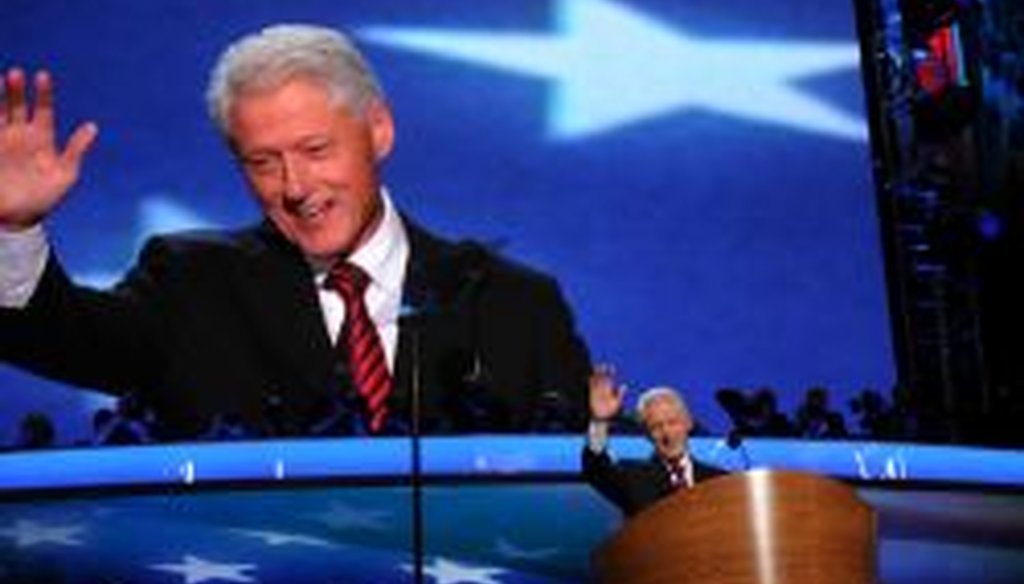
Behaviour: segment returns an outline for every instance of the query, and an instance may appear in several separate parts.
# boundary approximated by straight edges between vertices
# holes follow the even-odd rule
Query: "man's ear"
[[[394,145],[395,135],[394,121],[390,109],[384,101],[374,97],[368,105],[365,113],[371,133],[370,137],[376,161],[381,163],[390,153]]]

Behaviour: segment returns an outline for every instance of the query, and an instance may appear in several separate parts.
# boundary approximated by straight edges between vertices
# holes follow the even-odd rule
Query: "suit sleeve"
[[[627,478],[620,467],[612,459],[606,449],[596,453],[584,445],[582,452],[582,474],[585,481],[603,496],[624,512],[628,514],[630,507],[627,497],[629,487],[626,483]]]
[[[539,304],[541,312],[536,321],[538,328],[535,334],[540,377],[540,390],[551,395],[557,395],[564,403],[569,432],[581,432],[587,425],[587,381],[591,368],[591,363],[588,348],[576,330],[574,315],[556,282],[550,281]]]
[[[156,245],[148,245],[139,263],[117,287],[107,292],[76,285],[71,281],[55,254],[51,253],[37,287],[25,308],[0,308],[0,359],[36,374],[62,382],[117,394],[144,388],[159,367],[159,311],[153,301],[154,276],[162,262]]]

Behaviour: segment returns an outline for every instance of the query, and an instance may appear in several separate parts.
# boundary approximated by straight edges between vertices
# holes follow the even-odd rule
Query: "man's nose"
[[[300,157],[286,154],[282,159],[282,178],[284,186],[284,196],[293,200],[301,200],[307,195],[308,187],[308,170],[304,161]]]

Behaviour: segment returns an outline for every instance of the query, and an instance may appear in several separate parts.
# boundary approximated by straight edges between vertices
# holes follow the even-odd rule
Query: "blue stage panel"
[[[266,442],[71,450],[0,455],[0,583],[86,584],[111,581],[138,584],[176,584],[231,581],[270,584],[411,583],[411,504],[407,440],[374,439]],[[477,437],[425,439],[423,500],[426,583],[463,582],[470,584],[564,584],[588,582],[590,550],[613,534],[622,521],[615,509],[576,478],[581,437]],[[879,584],[1018,584],[1024,580],[1024,502],[1018,453],[855,443],[810,443],[750,440],[746,445],[753,466],[825,471],[841,478],[858,478],[858,451],[884,470],[898,453],[906,463],[904,476],[868,476],[857,479],[858,494],[879,513]],[[645,456],[648,448],[641,439],[617,439],[616,450]],[[703,439],[694,441],[697,454],[708,455],[723,447],[718,441]],[[991,474],[972,474],[988,463],[996,466]]]
[[[351,438],[187,444],[71,449],[0,454],[0,491],[122,485],[185,485],[234,481],[275,481],[406,476],[411,471],[410,441],[403,438],[358,439]],[[1018,451],[896,443],[846,441],[746,440],[740,449],[729,449],[721,439],[693,438],[695,455],[730,470],[765,467],[806,471],[861,482],[962,483],[968,485],[1024,487],[1024,454]],[[423,438],[422,470],[426,477],[490,477],[525,475],[573,475],[579,471],[579,452],[584,438],[573,436],[482,436]],[[613,438],[612,449],[624,458],[648,456],[650,447],[643,438]]]

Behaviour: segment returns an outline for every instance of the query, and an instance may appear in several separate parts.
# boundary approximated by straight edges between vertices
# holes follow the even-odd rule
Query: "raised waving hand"
[[[610,365],[601,364],[594,367],[589,379],[589,406],[591,419],[598,420],[609,420],[615,417],[622,409],[625,387],[616,382],[614,370]]]
[[[39,223],[55,208],[78,179],[82,159],[96,138],[99,128],[93,123],[83,123],[76,128],[64,147],[60,148],[55,134],[54,91],[52,78],[47,71],[39,71],[33,77],[34,103],[30,103],[27,75],[20,69],[14,68],[4,73],[0,90],[0,228],[15,230],[27,228]]]

